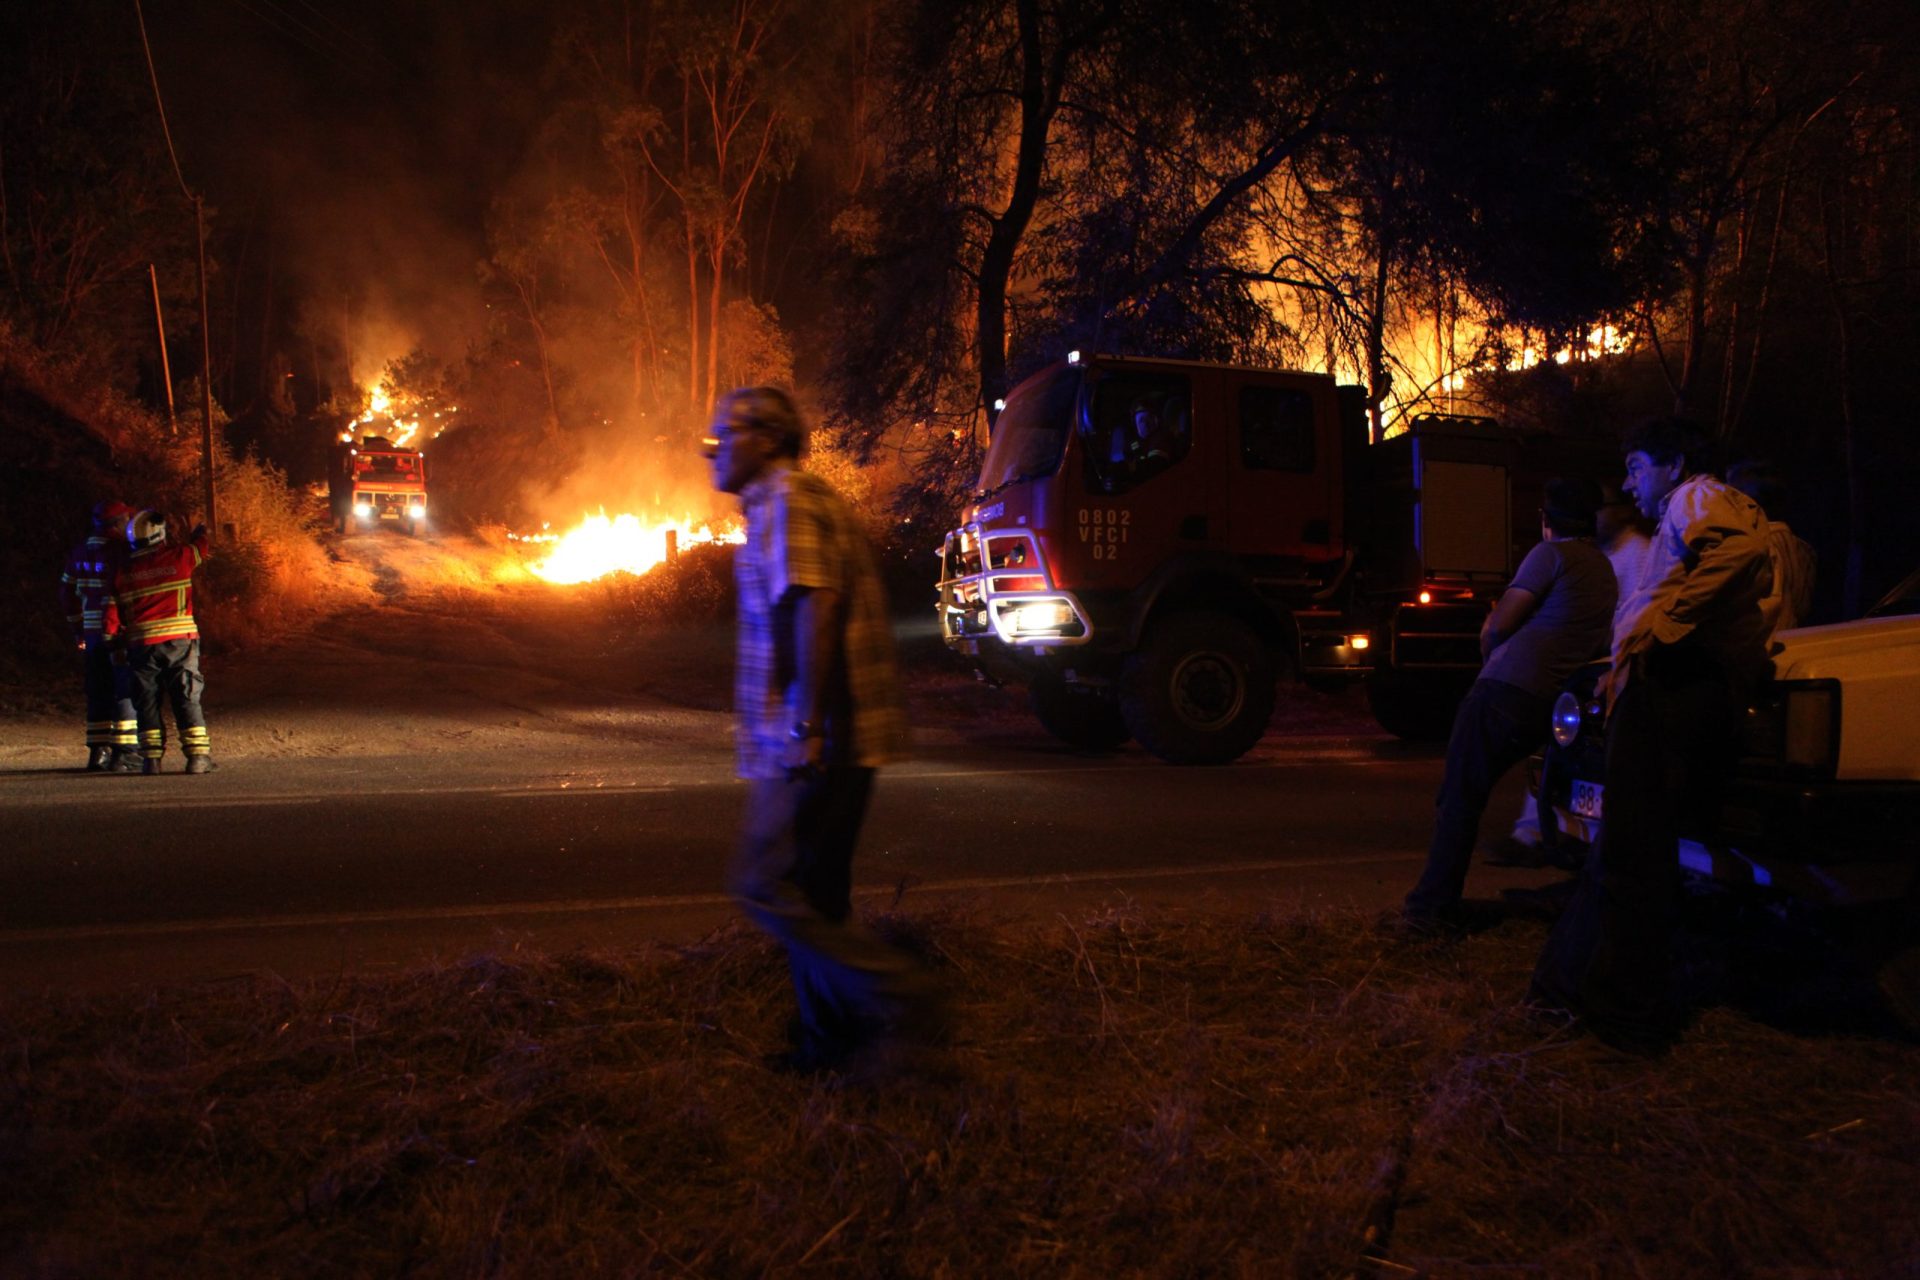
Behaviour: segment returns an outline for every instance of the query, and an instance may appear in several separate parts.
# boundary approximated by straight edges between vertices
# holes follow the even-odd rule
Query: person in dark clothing
[[[84,661],[83,678],[86,709],[87,771],[94,772],[132,773],[140,768],[137,746],[137,717],[132,698],[127,654],[121,638],[118,611],[109,586],[117,559],[123,554],[125,527],[135,511],[124,503],[104,500],[94,508],[90,535],[70,551],[59,583],[62,603]]]
[[[1678,815],[1683,803],[1712,804],[1734,759],[1743,710],[1757,681],[1766,673],[1769,624],[1761,608],[1772,582],[1766,517],[1751,499],[1700,469],[1708,436],[1691,422],[1663,418],[1639,428],[1625,441],[1629,490],[1643,514],[1659,522],[1641,578],[1615,624],[1611,666],[1600,691],[1609,708],[1605,753],[1603,823],[1575,893],[1550,936],[1534,972],[1531,997],[1544,1008],[1572,1016],[1606,1042],[1634,1052],[1656,1052],[1671,1041],[1682,1014],[1672,991],[1672,951],[1679,906]]]
[[[1613,568],[1591,539],[1601,491],[1591,480],[1556,479],[1548,483],[1541,517],[1543,540],[1527,555],[1481,629],[1484,668],[1455,716],[1426,869],[1404,902],[1403,919],[1417,927],[1443,926],[1457,917],[1481,819],[1494,786],[1513,767],[1543,745],[1553,700],[1568,677],[1606,650],[1617,590]]]

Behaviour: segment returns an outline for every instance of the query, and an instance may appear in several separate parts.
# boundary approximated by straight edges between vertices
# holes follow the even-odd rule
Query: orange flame
[[[563,534],[512,535],[516,542],[547,544],[551,549],[544,559],[530,566],[530,571],[547,582],[565,585],[582,583],[620,572],[642,575],[666,560],[669,531],[675,535],[679,549],[705,544],[739,544],[745,541],[745,530],[735,521],[716,530],[709,524],[691,519],[646,519],[628,512],[609,517],[603,510],[597,514],[586,514],[580,524]]]

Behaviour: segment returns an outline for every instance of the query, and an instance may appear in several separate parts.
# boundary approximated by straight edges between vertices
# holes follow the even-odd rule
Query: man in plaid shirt
[[[866,538],[848,507],[823,480],[798,468],[806,432],[790,396],[774,387],[733,391],[717,405],[708,451],[715,488],[742,498],[748,538],[737,554],[738,634],[735,690],[738,774],[749,783],[748,803],[731,885],[748,916],[786,947],[800,1009],[791,1050],[774,1065],[808,1072],[833,1068],[877,1035],[925,1013],[924,979],[906,955],[884,944],[851,916],[850,865],[879,766],[904,754],[907,732],[883,590]]]

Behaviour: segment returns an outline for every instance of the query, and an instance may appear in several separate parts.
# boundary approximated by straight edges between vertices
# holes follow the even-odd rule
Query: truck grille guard
[[[941,569],[937,610],[943,640],[953,646],[995,637],[1009,645],[1040,647],[1084,645],[1093,637],[1085,610],[1074,594],[1056,587],[1037,538],[1027,529],[986,529],[974,522],[949,533],[940,550]]]

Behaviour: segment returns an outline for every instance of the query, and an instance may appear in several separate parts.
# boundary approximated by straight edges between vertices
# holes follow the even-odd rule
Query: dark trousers
[[[1580,1014],[1599,1032],[1650,1046],[1666,1041],[1677,1028],[1683,1012],[1673,994],[1673,950],[1680,903],[1679,828],[1682,811],[1716,805],[1733,760],[1747,689],[1711,657],[1684,646],[1656,648],[1636,667],[1607,724],[1602,828],[1572,900],[1551,933],[1533,976],[1533,996],[1544,1003]]]
[[[89,639],[83,657],[83,680],[86,708],[86,742],[89,747],[132,748],[136,743],[137,714],[132,699],[129,666],[123,655],[121,662],[114,662],[115,648],[103,639]]]
[[[196,639],[167,641],[150,645],[133,645],[130,666],[133,700],[137,715],[141,756],[158,761],[164,754],[166,737],[161,705],[163,693],[171,706],[184,751],[189,756],[210,754],[210,746],[201,700],[204,681],[200,668],[200,641]]]
[[[882,942],[851,916],[851,861],[874,785],[875,769],[832,765],[821,774],[804,780],[752,779],[742,831],[730,878],[732,891],[753,923],[781,942],[788,954],[804,1037],[819,1047],[856,1044],[890,1021],[915,994],[917,973],[907,956]]]
[[[1494,787],[1508,771],[1539,748],[1548,732],[1551,700],[1498,680],[1482,679],[1473,684],[1458,710],[1451,730],[1444,778],[1437,800],[1437,813],[1426,868],[1404,904],[1409,915],[1433,915],[1459,904],[1484,810]]]

